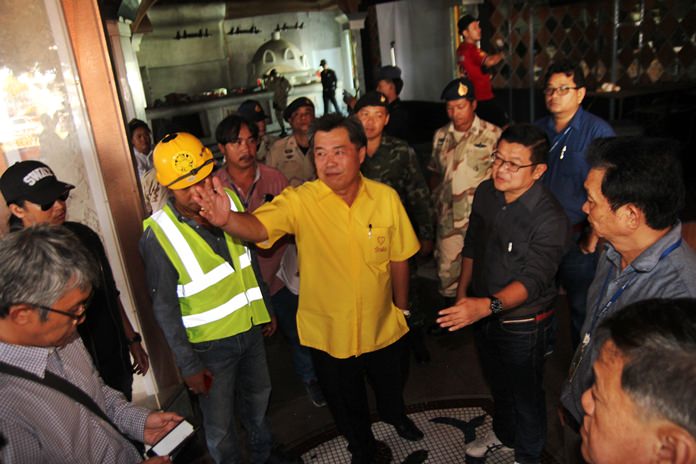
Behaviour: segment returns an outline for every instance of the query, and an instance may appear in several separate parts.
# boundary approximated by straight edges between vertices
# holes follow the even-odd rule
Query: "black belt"
[[[521,316],[516,318],[509,318],[501,319],[501,323],[516,323],[535,322],[539,322],[544,320],[553,315],[555,309],[551,309],[534,314],[525,316]]]

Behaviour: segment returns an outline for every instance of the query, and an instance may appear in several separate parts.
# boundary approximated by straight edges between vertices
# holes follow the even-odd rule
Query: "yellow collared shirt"
[[[299,306],[297,321],[301,344],[326,352],[337,359],[356,356],[386,347],[401,338],[408,330],[403,313],[393,304],[390,268],[390,261],[405,261],[418,251],[419,244],[410,222],[396,192],[388,186],[363,177],[357,197],[350,207],[321,180],[306,183],[296,188],[288,187],[270,203],[263,205],[253,213],[267,229],[269,239],[258,246],[268,247],[285,234],[295,234],[297,243],[300,278]]]

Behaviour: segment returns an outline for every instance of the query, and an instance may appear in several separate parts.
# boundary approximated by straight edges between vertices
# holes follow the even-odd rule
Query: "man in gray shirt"
[[[567,448],[570,455],[577,456],[579,442],[570,430],[576,431],[584,416],[580,396],[594,381],[592,367],[600,348],[595,336],[597,326],[605,319],[631,303],[652,298],[696,297],[696,255],[681,238],[681,225],[677,216],[684,203],[685,192],[676,141],[638,137],[597,139],[588,152],[590,170],[585,183],[588,197],[583,209],[596,234],[607,241],[604,253],[600,256],[596,274],[588,294],[587,315],[581,332],[581,343],[576,352],[561,396],[567,435]]]
[[[4,263],[0,277],[0,395],[4,404],[0,410],[0,434],[6,438],[7,444],[0,452],[0,461],[7,463],[134,463],[142,461],[142,457],[128,439],[153,444],[180,421],[181,417],[174,413],[154,412],[127,402],[123,394],[105,385],[95,368],[76,330],[85,319],[87,306],[98,272],[93,258],[72,232],[61,226],[39,225],[11,233],[0,242],[0,262]],[[47,383],[52,379],[54,383],[69,383],[92,399],[95,407],[93,411]],[[147,460],[150,464],[170,462],[168,456]],[[102,412],[102,419],[97,414],[96,407]]]

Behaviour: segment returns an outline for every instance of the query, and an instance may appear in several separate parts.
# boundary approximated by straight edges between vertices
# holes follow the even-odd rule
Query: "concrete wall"
[[[325,58],[343,82],[350,75],[344,65],[347,61],[341,48],[341,27],[335,19],[339,11],[280,14],[228,21],[224,20],[224,3],[191,6],[181,5],[174,7],[153,7],[149,14],[153,27],[153,32],[146,34],[142,41],[137,55],[148,97],[148,105],[152,106],[155,99],[163,99],[166,94],[174,92],[193,95],[223,87],[228,89],[247,87],[250,83],[250,63],[257,49],[271,38],[271,34],[277,25],[304,23],[304,29],[281,31],[281,37],[299,47],[307,57],[307,63],[310,69],[318,69],[320,58]],[[207,28],[212,37],[175,40],[175,34],[184,29],[189,33]],[[255,34],[226,35],[231,28],[249,29],[253,25],[262,32]]]

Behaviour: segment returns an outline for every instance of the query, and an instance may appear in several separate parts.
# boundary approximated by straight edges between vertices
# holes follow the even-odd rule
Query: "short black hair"
[[[499,139],[498,143],[503,140],[509,143],[516,143],[524,146],[530,149],[531,153],[530,162],[537,164],[546,164],[549,147],[548,137],[544,131],[535,125],[526,123],[514,124],[507,127],[502,133]]]
[[[238,113],[232,113],[222,120],[218,125],[215,132],[216,141],[222,145],[235,141],[239,138],[239,133],[241,129],[242,125],[246,126],[254,139],[258,139],[258,126],[253,122]]]
[[[309,139],[310,147],[313,152],[314,146],[314,139],[317,132],[329,132],[338,128],[345,128],[348,132],[350,141],[359,149],[367,145],[367,139],[362,125],[355,116],[347,117],[337,113],[330,113],[314,120],[309,129]]]
[[[136,129],[140,128],[144,128],[145,129],[150,133],[151,133],[151,129],[145,121],[136,118],[132,119],[128,122],[128,129],[129,139],[132,139],[134,133]]]
[[[560,73],[572,78],[577,88],[581,88],[586,87],[586,80],[582,69],[577,65],[568,59],[564,58],[552,63],[548,68],[544,78],[544,86],[547,86],[550,79],[553,74],[558,74]]]
[[[696,299],[649,299],[625,307],[604,321],[598,330],[598,341],[612,340],[625,360],[621,380],[622,388],[643,411],[645,415],[662,417],[682,427],[696,438],[696,397],[693,383],[696,376]]]
[[[383,80],[394,84],[396,93],[398,95],[400,94],[403,88],[404,84],[403,80],[400,78],[382,78],[378,80],[378,82],[382,80]]]
[[[607,199],[614,211],[626,204],[634,204],[644,213],[647,223],[652,229],[659,230],[675,225],[678,219],[678,213],[683,207],[685,199],[685,190],[679,153],[679,143],[671,139],[644,137],[619,137],[595,139],[589,148],[587,157],[590,168],[605,170],[601,188],[602,193]]]

